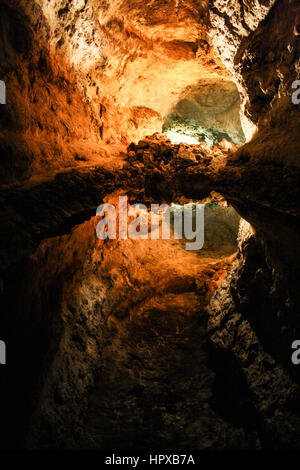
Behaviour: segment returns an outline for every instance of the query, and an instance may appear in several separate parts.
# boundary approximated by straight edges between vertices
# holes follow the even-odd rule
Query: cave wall
[[[298,141],[299,111],[296,105],[292,103],[291,96],[293,92],[292,83],[299,75],[299,36],[297,32],[297,23],[299,16],[299,3],[291,1],[278,1],[272,7],[267,17],[254,31],[250,31],[242,38],[233,40],[235,26],[233,19],[229,22],[228,15],[229,10],[222,13],[213,10],[215,24],[227,20],[227,25],[231,30],[232,57],[227,57],[243,91],[245,109],[246,113],[257,126],[257,130],[252,140],[236,151],[228,160],[225,166],[217,176],[223,193],[245,219],[254,227],[256,239],[263,248],[270,269],[277,278],[277,285],[283,287],[278,296],[288,303],[289,291],[293,290],[294,305],[291,311],[286,306],[284,314],[274,312],[274,317],[284,315],[292,339],[292,332],[294,328],[298,301],[297,288],[295,282],[298,276],[299,242],[299,212],[297,208],[299,172],[299,145]],[[294,329],[293,336],[298,333]]]
[[[1,7],[1,78],[7,85],[7,104],[1,113],[2,183],[24,180],[37,174],[43,175],[52,173],[58,169],[101,162],[113,153],[113,145],[117,145],[116,152],[124,151],[124,145],[161,129],[163,118],[177,101],[183,89],[207,76],[225,76],[229,75],[211,45],[206,32],[207,3],[190,1],[178,7],[172,2],[159,2],[155,6],[142,2],[95,2],[91,0],[74,2],[60,1],[52,2],[15,0],[11,2],[5,1]]]
[[[82,158],[92,157],[98,149],[100,138],[98,124],[87,104],[80,95],[76,87],[74,73],[62,57],[58,58],[49,48],[49,27],[39,6],[31,2],[1,2],[1,62],[0,76],[6,84],[7,104],[1,107],[1,183],[8,183],[25,180],[35,173],[44,173],[51,170],[75,165]]]
[[[112,3],[87,1],[27,2],[15,1],[2,4],[1,37],[1,78],[7,84],[7,104],[1,114],[3,166],[2,181],[6,183],[66,167],[99,162],[109,156],[107,145],[117,145],[119,152],[127,144],[153,132],[160,131],[164,119],[187,91],[200,81],[225,79],[230,80],[232,74],[242,98],[241,121],[246,137],[250,137],[258,125],[259,133],[250,145],[257,147],[250,153],[260,158],[286,159],[270,135],[274,128],[280,137],[280,147],[296,162],[298,151],[282,129],[288,127],[291,135],[297,133],[298,113],[290,98],[292,91],[291,84],[299,75],[298,65],[299,45],[297,28],[298,8],[296,2],[283,1],[271,2],[230,2],[226,4],[188,1],[177,5],[173,2],[143,3],[137,1]],[[283,25],[282,10],[286,5]]]
[[[73,227],[88,220],[105,195],[120,187],[133,192],[135,198],[149,200],[153,195],[169,202],[177,196],[199,200],[216,188],[253,227],[254,235],[242,237],[237,263],[212,300],[208,329],[214,372],[225,385],[224,371],[234,366],[240,375],[231,377],[233,385],[243,383],[242,398],[251,404],[252,418],[247,413],[242,419],[259,433],[260,442],[271,448],[297,446],[294,430],[299,430],[299,376],[290,363],[290,344],[300,333],[298,324],[299,300],[299,210],[297,206],[299,176],[298,109],[291,102],[292,82],[299,77],[299,4],[293,0],[209,2],[185,1],[180,7],[173,2],[88,2],[5,2],[1,4],[1,77],[7,84],[7,105],[1,108],[1,179],[6,184],[40,176],[42,180],[20,188],[1,187],[2,242],[1,298],[6,311],[0,322],[12,343],[17,345],[23,332],[23,349],[11,358],[17,369],[7,373],[7,387],[1,389],[4,396],[12,395],[16,400],[3,413],[3,421],[9,423],[12,408],[20,424],[20,433],[24,432],[24,408],[30,415],[32,402],[39,405],[33,424],[33,443],[37,442],[40,428],[59,442],[64,413],[76,408],[98,376],[96,368],[103,316],[93,320],[94,311],[101,311],[94,298],[102,295],[107,282],[97,286],[93,277],[98,271],[98,251],[93,260],[86,256],[95,240],[93,222],[78,227],[70,234]],[[230,78],[225,65],[233,76],[241,94],[242,104],[241,120],[247,137],[253,139],[236,152],[202,146],[196,150],[182,146],[172,147],[159,141],[130,147],[124,169],[83,168],[85,164],[97,165],[110,156],[107,145],[122,145],[161,128],[162,119],[191,86],[208,78]],[[225,400],[216,399],[220,414],[226,418],[226,407],[238,415],[240,405],[234,405],[229,389]],[[43,179],[44,173],[75,167],[73,172],[62,172],[48,182]],[[35,387],[33,397],[26,381],[28,369]],[[16,388],[21,379],[24,396],[19,404]],[[81,298],[72,299],[72,291],[83,288]],[[78,387],[73,401],[68,405],[74,383]],[[17,288],[22,292],[17,303],[12,302]],[[83,358],[89,346],[92,352],[86,364]],[[17,439],[13,422],[8,436]],[[17,332],[14,327],[16,320],[25,328]],[[88,283],[82,286],[78,277],[85,275]],[[84,327],[92,337],[89,345]],[[27,359],[24,364],[21,357],[25,350]],[[34,357],[37,350],[41,351],[41,358]],[[78,253],[77,245],[82,245],[82,252]],[[27,260],[39,247],[32,260]]]
[[[72,449],[105,447],[105,443],[126,441],[128,432],[134,433],[131,437],[141,448],[148,445],[136,436],[135,420],[141,420],[132,407],[136,388],[146,388],[159,373],[164,381],[165,365],[156,362],[155,355],[160,354],[161,342],[166,341],[166,352],[174,334],[179,328],[176,324],[178,311],[186,330],[191,316],[196,326],[199,321],[199,308],[202,314],[201,354],[207,354],[204,323],[207,302],[226,275],[235,257],[235,240],[240,218],[229,208],[212,205],[207,207],[209,222],[207,229],[209,242],[205,251],[197,254],[185,251],[181,240],[149,240],[103,241],[96,238],[95,231],[99,219],[95,217],[77,226],[69,234],[44,240],[30,260],[23,290],[24,343],[30,341],[34,352],[24,376],[34,391],[27,404],[27,428],[21,444],[27,448],[65,448]],[[237,430],[216,417],[208,406],[201,412],[206,420],[216,420],[216,439],[193,437],[202,446],[223,445],[230,437],[217,437],[219,427],[226,429],[233,440],[244,446],[247,441],[243,429]],[[97,403],[102,396],[110,400],[108,409],[117,414],[114,406],[130,408],[129,423],[122,424],[125,434],[112,421],[113,429],[106,431],[108,424],[100,406],[99,416],[90,408],[93,395]],[[213,373],[203,361],[201,380],[207,381],[207,374],[211,376],[206,387],[206,395],[210,396]],[[97,423],[95,435],[86,421],[89,413]],[[118,193],[105,197],[105,202],[118,205]],[[172,442],[164,427],[154,431],[165,433],[166,443]],[[161,406],[162,419],[165,414],[163,406],[169,399],[167,394]],[[34,326],[34,334],[24,326],[28,323]],[[215,228],[218,219],[221,229],[216,235]],[[196,418],[191,426],[201,427]],[[189,380],[189,373],[180,386],[186,387],[185,380]],[[142,410],[148,407],[146,400],[144,406],[138,405]],[[153,393],[159,395],[154,383]],[[141,348],[145,357],[140,360]],[[145,426],[151,426],[148,417]],[[152,434],[153,443],[158,435]],[[164,418],[167,426],[168,414]],[[154,395],[153,406],[157,403]],[[121,435],[116,439],[115,432]]]
[[[253,231],[250,225],[244,220],[240,227],[238,257],[230,273],[211,300],[209,309],[208,332],[213,367],[217,374],[219,386],[215,396],[216,406],[221,415],[237,423],[241,420],[256,428],[264,449],[298,449],[300,421],[299,407],[300,391],[298,370],[291,362],[291,345],[295,338],[299,336],[298,318],[299,300],[294,277],[287,278],[288,272],[275,268],[271,257],[266,255],[266,248],[260,243],[261,237]],[[237,392],[233,391],[232,383],[237,387]],[[248,400],[248,405],[246,410],[243,406]],[[289,243],[294,239],[290,236]]]
[[[51,31],[51,44],[56,45],[63,35],[64,39],[56,54],[64,54],[69,60],[77,74],[79,83],[84,88],[92,107],[95,100],[95,86],[99,87],[100,94],[110,99],[123,109],[141,107],[153,110],[163,117],[184,87],[195,82],[197,78],[207,74],[222,75],[226,72],[211,46],[206,32],[207,10],[207,1],[188,1],[177,4],[170,1],[153,2],[127,1],[98,2],[92,0],[72,4],[61,0],[52,5],[44,5],[43,10],[49,22]],[[65,38],[64,30],[69,31],[69,35]],[[91,84],[87,83],[87,78],[92,79]]]
[[[299,212],[297,207],[299,180],[299,109],[292,103],[293,81],[299,78],[299,3],[291,1],[272,2],[229,2],[226,6],[215,1],[211,14],[215,34],[213,42],[235,78],[242,97],[242,109],[247,119],[255,124],[256,128],[249,127],[249,135],[253,134],[253,138],[228,159],[226,165],[218,174],[219,181],[216,185],[227,199],[252,226],[252,232],[246,229],[241,238],[239,256],[235,267],[212,301],[209,325],[212,350],[218,364],[225,360],[228,370],[234,366],[241,373],[247,393],[255,407],[252,417],[257,421],[267,448],[298,448],[297,438],[299,426],[299,373],[291,360],[291,344],[300,334],[298,325],[299,305],[298,283],[299,275]],[[228,391],[224,399],[219,396],[221,409],[225,412],[233,405]],[[253,22],[253,12],[263,3],[259,13]],[[256,20],[268,13],[259,25]],[[223,384],[229,379],[224,377]]]
[[[291,96],[293,92],[292,84],[294,80],[299,79],[299,34],[298,30],[299,16],[299,7],[298,2],[294,0],[237,2],[233,0],[225,4],[218,1],[213,2],[210,17],[212,28],[210,32],[212,40],[220,56],[234,77],[241,95],[242,104],[241,117],[246,137],[252,137],[255,133],[255,138],[245,147],[245,151],[249,150],[253,158],[264,159],[283,160],[285,164],[296,164],[299,160],[299,146],[295,144],[299,118],[297,106],[292,103]]]

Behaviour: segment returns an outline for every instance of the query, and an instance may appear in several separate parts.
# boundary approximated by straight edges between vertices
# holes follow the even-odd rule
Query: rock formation
[[[299,339],[300,280],[299,183],[299,107],[292,101],[293,83],[300,78],[300,8],[298,0],[185,0],[181,1],[97,0],[2,0],[0,7],[0,79],[6,84],[6,104],[0,105],[1,197],[1,243],[0,288],[1,302],[0,339],[7,345],[7,365],[0,365],[0,408],[4,432],[2,448],[69,449],[139,448],[234,449],[300,449],[300,374],[291,359],[293,341]],[[206,233],[203,251],[186,252],[183,240],[99,240],[96,236],[96,209],[102,202],[117,203],[119,194],[127,194],[129,202],[183,205],[194,201],[205,205]],[[190,132],[200,141],[196,144],[172,143],[163,131]]]

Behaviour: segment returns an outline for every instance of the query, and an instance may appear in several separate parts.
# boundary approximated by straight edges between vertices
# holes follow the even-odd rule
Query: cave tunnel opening
[[[214,193],[214,197],[204,202],[204,221],[203,246],[197,250],[198,256],[218,260],[236,253],[238,248],[238,243],[237,241],[241,217],[233,207],[228,207],[227,203],[221,195]],[[184,236],[185,232],[184,225],[184,219],[182,216],[182,227],[177,228],[174,222],[174,215],[177,212],[184,212],[185,205],[176,204],[172,204],[172,216],[171,220],[172,234],[173,238],[179,238],[184,247],[189,240]],[[199,203],[193,204],[193,212],[192,219],[193,231],[197,231],[196,211],[196,207]]]
[[[182,94],[177,104],[173,107],[164,120],[162,131],[174,144],[183,143],[198,145],[201,142],[205,142],[209,146],[218,145],[224,138],[238,147],[246,142],[240,119],[240,96],[237,88],[234,82],[227,79],[220,79],[208,78],[188,87]]]

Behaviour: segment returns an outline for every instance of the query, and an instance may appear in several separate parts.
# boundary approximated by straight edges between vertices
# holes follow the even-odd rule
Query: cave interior
[[[299,197],[300,152],[299,137],[300,117],[294,84],[300,79],[300,5],[298,0],[67,0],[2,0],[0,7],[0,83],[5,84],[5,99],[0,106],[1,199],[0,292],[1,302],[0,347],[6,346],[6,358],[0,366],[1,445],[2,449],[141,450],[157,449],[232,450],[300,449],[300,370],[292,360],[292,343],[300,338],[300,226]],[[103,240],[96,236],[98,205],[107,203],[119,209],[120,196],[126,195],[129,204],[168,204],[180,212],[189,204],[204,206],[204,245],[199,250],[186,250],[187,239],[177,236],[173,222],[170,239],[143,237]]]

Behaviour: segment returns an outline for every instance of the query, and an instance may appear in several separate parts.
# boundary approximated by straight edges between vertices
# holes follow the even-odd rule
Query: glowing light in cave
[[[168,137],[167,138],[171,140],[172,144],[176,144],[185,143],[192,145],[194,144],[197,145],[199,144],[199,139],[195,137],[191,136],[181,133],[177,132],[173,130],[169,130],[164,134]]]

